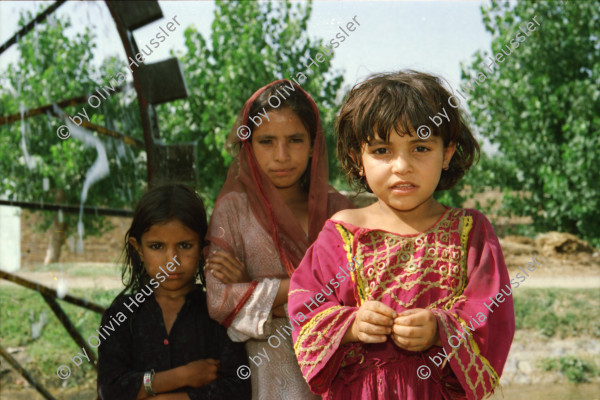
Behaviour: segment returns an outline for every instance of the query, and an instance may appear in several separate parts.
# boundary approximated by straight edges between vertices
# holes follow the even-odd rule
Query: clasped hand
[[[206,269],[209,272],[216,278],[225,284],[234,283],[241,283],[252,282],[247,272],[244,264],[236,257],[225,251],[219,250],[211,254],[207,260]]]
[[[386,341],[389,334],[396,346],[409,351],[424,351],[435,345],[441,345],[435,315],[428,309],[410,309],[398,314],[392,308],[378,301],[367,301],[361,305],[355,320],[350,329],[351,331],[347,341],[360,341],[366,343],[382,343]]]

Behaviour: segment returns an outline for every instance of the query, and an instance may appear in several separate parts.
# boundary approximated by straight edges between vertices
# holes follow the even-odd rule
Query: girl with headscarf
[[[246,343],[252,382],[253,399],[305,399],[320,398],[311,393],[301,374],[293,349],[290,331],[294,329],[287,316],[287,296],[290,278],[310,245],[317,237],[325,221],[337,211],[352,207],[351,203],[328,184],[328,163],[324,137],[316,104],[303,89],[287,80],[279,80],[260,89],[251,96],[242,109],[227,141],[235,156],[213,211],[207,237],[211,244],[208,249],[207,282],[208,309],[211,316],[225,326],[232,340]]]

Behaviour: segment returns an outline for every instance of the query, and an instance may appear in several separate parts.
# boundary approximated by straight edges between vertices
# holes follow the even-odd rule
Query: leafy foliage
[[[89,93],[108,84],[118,70],[126,70],[124,63],[114,59],[106,60],[99,69],[92,63],[95,48],[94,37],[87,27],[84,33],[68,38],[63,32],[71,26],[69,17],[61,20],[51,16],[47,23],[37,25],[34,30],[20,39],[17,45],[20,56],[18,65],[9,65],[2,80],[7,83],[0,93],[0,115],[8,115]],[[73,137],[61,141],[56,134],[57,127],[66,123],[51,115],[40,115],[0,127],[0,192],[12,200],[75,204],[80,204],[83,184],[90,169],[98,156],[95,147],[88,147]],[[128,146],[116,140],[90,132],[95,137],[102,142],[108,155],[110,179],[103,178],[91,186],[85,205],[130,209],[142,192],[145,175],[145,162],[139,160],[140,150]],[[135,136],[142,137],[136,101],[130,93],[112,94],[95,109],[86,103],[69,107],[64,110],[68,115],[75,115],[84,108],[92,123]],[[102,217],[84,215],[85,234],[96,234],[109,227]],[[77,225],[78,215],[65,214],[61,222],[66,229],[72,232]],[[46,230],[56,217],[56,213],[47,212],[40,230]],[[26,13],[20,17],[20,27],[35,17],[35,13]],[[49,191],[44,188],[44,180],[49,182]]]
[[[482,7],[483,20],[487,30],[493,34],[492,54],[477,51],[471,65],[462,69],[463,89],[471,85],[469,106],[481,134],[498,146],[501,154],[489,159],[486,166],[495,165],[495,173],[479,174],[479,185],[501,186],[505,192],[503,202],[506,213],[532,216],[537,231],[554,230],[573,233],[600,245],[600,192],[597,183],[600,179],[598,161],[600,154],[600,10],[594,2],[564,1],[519,2],[513,5],[493,0],[489,7]],[[512,45],[512,54],[507,46],[534,16],[541,25],[533,32],[516,46]],[[487,66],[491,63],[489,57],[501,53],[502,48],[508,55],[490,71]],[[479,77],[479,82],[471,82],[471,77]]]
[[[314,97],[320,109],[329,149],[331,171],[339,170],[334,152],[332,126],[335,110],[335,99],[344,78],[331,72],[329,59],[308,71],[303,63],[315,55],[323,44],[322,40],[309,40],[306,30],[312,4],[237,2],[218,2],[209,43],[193,26],[185,31],[187,52],[181,58],[191,96],[187,99],[159,106],[158,111],[162,139],[167,143],[195,141],[197,145],[199,184],[198,191],[210,208],[224,180],[231,157],[225,152],[224,142],[245,100],[258,88],[276,79],[295,77],[299,71],[309,78],[301,86]],[[67,37],[64,31],[71,26],[69,18],[58,20],[52,16],[18,41],[19,65],[10,65],[1,81],[9,83],[0,91],[0,115],[7,115],[89,93],[108,84],[119,71],[130,77],[125,61],[106,59],[98,69],[93,65],[95,38],[88,28],[74,37]],[[97,157],[96,150],[71,137],[67,140],[59,140],[55,130],[65,123],[47,114],[0,126],[0,192],[16,200],[79,204],[86,175]],[[130,209],[145,189],[145,151],[124,144],[117,140],[89,132],[103,143],[108,156],[110,178],[104,178],[92,185],[85,204]],[[131,90],[109,96],[96,110],[86,103],[64,109],[68,115],[76,115],[84,106],[93,123],[139,138],[143,136],[135,94]],[[99,233],[109,227],[101,216],[83,216],[86,234]],[[76,227],[78,215],[64,215],[65,237]],[[57,214],[49,212],[40,230],[47,230]],[[21,27],[38,13],[25,13],[20,20]],[[44,190],[43,180],[49,180],[50,191]],[[30,157],[28,163],[24,153],[25,148]]]

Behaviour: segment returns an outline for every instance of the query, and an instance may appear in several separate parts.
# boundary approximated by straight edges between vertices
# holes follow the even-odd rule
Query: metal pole
[[[67,213],[73,213],[78,214],[82,210],[80,206],[49,203],[30,202],[7,200],[0,200],[0,206],[12,206],[28,209],[50,211],[58,211],[60,210]],[[133,210],[102,208],[87,206],[83,206],[83,214],[105,215],[108,216],[131,217],[133,216],[134,212]]]
[[[144,96],[144,92],[140,82],[137,78],[137,69],[132,70],[134,86],[136,90],[141,120],[144,136],[147,160],[147,179],[150,189],[151,185],[152,172],[157,164],[156,163],[154,151],[154,136],[158,137],[159,133],[156,113],[153,106],[147,102]],[[121,25],[120,19],[114,9],[110,0],[105,0],[107,6],[115,23],[128,59],[134,60],[139,50],[133,36],[133,33]]]
[[[16,43],[18,39],[26,34],[38,23],[43,21],[47,16],[53,12],[64,3],[67,1],[65,0],[57,1],[47,9],[41,13],[35,18],[26,25],[1,46],[0,47],[0,55],[7,49],[11,46]]]
[[[0,355],[8,361],[8,362],[21,375],[47,400],[58,400],[50,394],[42,385],[38,383],[28,371],[20,365],[18,361],[14,358],[0,346]]]
[[[53,298],[57,298],[58,296],[56,290],[32,281],[20,277],[14,274],[1,270],[0,271],[0,279],[4,279],[20,285],[37,291],[43,295],[47,295]],[[101,314],[105,312],[105,308],[95,303],[69,295],[65,295],[61,300]]]

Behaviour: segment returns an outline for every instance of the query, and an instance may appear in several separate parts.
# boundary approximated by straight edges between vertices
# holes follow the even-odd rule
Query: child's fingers
[[[409,326],[405,326],[397,324],[393,324],[393,330],[394,334],[406,338],[423,338],[425,333],[423,329],[419,327]]]
[[[398,325],[411,326],[425,326],[435,321],[435,317],[431,311],[423,309],[414,309],[410,310],[406,310],[398,315],[393,322]]]
[[[223,258],[218,258],[216,257],[211,260],[209,265],[211,270],[217,270],[225,274],[234,281],[236,281],[243,276],[242,270],[232,265],[230,261]]]
[[[424,346],[422,342],[417,340],[403,338],[393,334],[391,336],[393,342],[399,347],[405,350],[410,351],[419,351],[426,350],[426,346]]]
[[[386,326],[379,324],[373,324],[363,321],[359,321],[358,326],[358,331],[365,333],[369,335],[387,335],[392,332],[391,327]]]
[[[237,260],[234,264],[231,259],[224,257],[219,256],[215,256],[208,261],[212,265],[220,265],[228,269],[229,271],[234,272],[242,270],[243,268],[238,265],[237,266]]]
[[[217,266],[213,266],[211,270],[212,275],[223,283],[226,284],[234,282],[236,282],[236,279],[229,273]]]
[[[361,322],[365,322],[374,326],[381,326],[386,328],[390,328],[393,324],[393,320],[391,317],[369,310],[365,310],[360,316],[359,318]]]
[[[392,334],[391,337],[393,342],[399,347],[406,350],[407,340],[405,339],[403,339],[394,334]]]
[[[217,271],[226,276],[231,280],[235,280],[235,278],[238,274],[236,270],[228,266],[221,264],[211,264],[211,268],[213,271]]]
[[[420,308],[416,308],[414,309],[407,309],[398,314],[398,316],[407,316],[417,314],[425,310]]]
[[[368,334],[364,332],[360,331],[359,331],[357,336],[358,336],[359,341],[363,342],[364,343],[382,343],[387,341],[387,335],[380,335]]]
[[[369,310],[380,314],[386,317],[391,318],[396,318],[397,314],[395,310],[388,306],[380,302],[376,301],[368,301],[363,304],[364,308]]]
[[[213,257],[218,257],[223,259],[226,260],[233,266],[239,269],[243,269],[244,267],[240,260],[238,258],[231,254],[225,251],[217,251]]]

